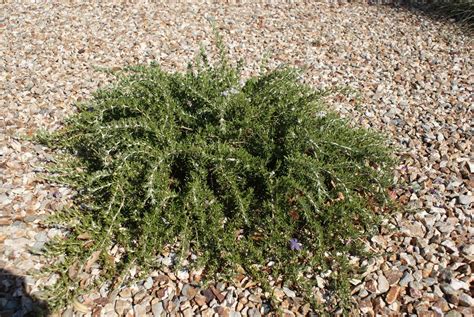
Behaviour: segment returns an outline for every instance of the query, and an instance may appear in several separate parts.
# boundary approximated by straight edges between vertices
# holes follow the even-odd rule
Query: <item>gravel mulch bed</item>
[[[37,280],[31,276],[48,261],[37,254],[49,238],[62,233],[57,229],[45,229],[41,224],[46,215],[68,203],[69,189],[50,186],[37,178],[42,162],[52,159],[47,150],[23,139],[38,129],[57,129],[65,117],[74,111],[73,102],[86,98],[97,88],[111,80],[107,75],[96,71],[97,67],[118,67],[155,60],[168,70],[183,70],[199,48],[199,43],[210,44],[212,29],[209,20],[216,22],[234,58],[242,58],[248,63],[247,74],[256,69],[264,53],[270,52],[269,67],[285,63],[298,66],[309,65],[305,78],[316,87],[352,87],[355,91],[345,94],[334,92],[328,99],[337,110],[355,123],[373,127],[386,133],[397,147],[401,162],[396,174],[400,184],[393,194],[409,212],[391,217],[387,230],[372,239],[370,246],[383,254],[357,265],[367,267],[362,279],[352,279],[354,300],[361,315],[474,316],[473,284],[474,238],[472,223],[474,157],[472,153],[473,83],[472,39],[450,24],[431,20],[402,9],[358,4],[332,6],[322,3],[268,5],[247,3],[240,5],[182,4],[172,5],[64,4],[48,2],[39,4],[2,3],[0,22],[1,35],[0,69],[0,316],[24,316],[36,305],[28,295],[36,296],[40,285],[51,283],[55,277]],[[214,316],[267,315],[269,307],[260,288],[244,277],[233,286],[218,284],[208,289],[194,288],[199,275],[183,271],[177,275],[165,270],[153,274],[143,282],[122,289],[113,297],[104,289],[83,299],[90,311],[82,313],[71,305],[61,316],[159,316],[167,314]],[[306,315],[309,307],[290,289],[277,289],[285,316]]]

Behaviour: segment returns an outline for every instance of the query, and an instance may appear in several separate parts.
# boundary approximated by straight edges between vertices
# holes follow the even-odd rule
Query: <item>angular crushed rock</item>
[[[26,138],[39,129],[57,130],[65,117],[74,112],[74,102],[85,99],[110,80],[106,73],[97,72],[96,68],[118,68],[132,64],[156,61],[168,70],[183,71],[202,43],[209,48],[212,41],[211,21],[215,21],[229,48],[231,57],[244,59],[246,63],[245,75],[254,74],[263,55],[270,52],[269,67],[285,64],[308,67],[304,79],[319,88],[350,87],[349,93],[334,92],[327,98],[331,105],[354,123],[384,131],[391,139],[401,160],[395,176],[399,184],[391,196],[414,213],[394,214],[387,226],[396,230],[384,230],[370,241],[368,247],[382,251],[384,255],[362,262],[353,260],[366,270],[358,279],[352,279],[355,309],[364,314],[384,316],[405,313],[423,316],[446,315],[453,316],[472,315],[472,298],[468,288],[472,284],[473,239],[472,219],[474,158],[472,154],[473,83],[472,40],[452,24],[433,20],[405,9],[361,4],[329,5],[324,3],[290,4],[265,4],[249,3],[229,5],[187,3],[170,6],[155,3],[122,5],[111,3],[65,4],[48,2],[39,4],[14,3],[2,4],[0,27],[2,31],[0,109],[0,263],[1,285],[0,314],[24,314],[32,310],[40,284],[52,284],[58,277],[52,276],[45,280],[36,280],[31,276],[48,262],[39,254],[46,241],[63,232],[57,229],[45,229],[41,224],[45,216],[69,202],[70,190],[45,183],[38,177],[43,162],[53,159],[47,149],[29,142]],[[266,315],[270,309],[261,289],[242,275],[236,281],[237,287],[223,284],[207,289],[195,289],[193,281],[199,282],[199,274],[186,274],[185,282],[168,272],[156,272],[142,283],[120,290],[110,304],[98,293],[83,299],[90,303],[86,316],[121,316],[174,314],[212,316],[216,313],[222,316]],[[274,286],[286,316],[308,314],[308,306],[291,290]],[[62,316],[83,316],[72,306]],[[321,278],[321,288],[316,297],[324,301],[324,282]]]

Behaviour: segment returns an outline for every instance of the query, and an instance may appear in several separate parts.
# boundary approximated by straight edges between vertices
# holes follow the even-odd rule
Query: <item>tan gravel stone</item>
[[[206,304],[206,297],[200,294],[196,294],[194,298],[195,301],[197,305],[202,306]]]
[[[394,303],[397,299],[400,293],[401,287],[397,286],[392,286],[386,296],[386,301],[389,305],[390,304]]]

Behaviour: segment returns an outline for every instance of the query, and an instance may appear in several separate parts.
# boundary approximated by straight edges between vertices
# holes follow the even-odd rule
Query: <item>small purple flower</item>
[[[296,238],[292,238],[291,240],[290,238],[290,246],[291,250],[297,250],[297,251],[301,250],[302,246],[301,245]]]

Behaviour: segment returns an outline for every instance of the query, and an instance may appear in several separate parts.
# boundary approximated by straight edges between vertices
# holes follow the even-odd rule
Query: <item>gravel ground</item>
[[[57,130],[65,116],[74,112],[73,102],[86,98],[97,88],[110,80],[107,75],[96,71],[97,67],[117,67],[156,60],[167,70],[184,70],[187,62],[194,56],[201,42],[208,46],[212,37],[211,19],[217,23],[234,58],[243,58],[247,63],[246,74],[251,74],[265,53],[270,53],[269,65],[309,65],[305,78],[316,87],[351,87],[358,91],[347,94],[334,93],[328,99],[338,112],[358,123],[383,131],[392,139],[402,160],[396,174],[400,184],[393,194],[409,212],[390,217],[388,228],[369,242],[370,247],[385,254],[368,261],[354,263],[367,268],[362,278],[352,280],[354,300],[361,315],[473,316],[473,272],[474,254],[472,218],[474,157],[472,153],[473,83],[472,39],[459,31],[455,25],[432,20],[401,9],[360,4],[332,6],[323,3],[271,5],[249,4],[240,5],[182,4],[173,5],[63,4],[49,2],[39,4],[1,3],[0,18],[1,42],[0,69],[0,316],[23,316],[33,309],[39,285],[52,283],[55,278],[35,279],[32,275],[46,263],[46,259],[37,254],[49,238],[62,233],[56,229],[46,229],[40,224],[47,214],[68,203],[68,189],[48,185],[38,178],[42,163],[52,158],[46,149],[24,139],[38,129]],[[194,288],[200,276],[184,271],[176,275],[166,270],[152,273],[145,281],[120,290],[118,294],[107,294],[106,288],[83,299],[88,312],[80,305],[70,306],[61,316],[157,316],[168,314],[214,316],[266,315],[269,309],[261,289],[243,276],[234,286],[219,284],[207,289]],[[292,290],[275,288],[285,316],[308,314],[308,307]],[[17,274],[17,279],[9,278],[10,273]]]

